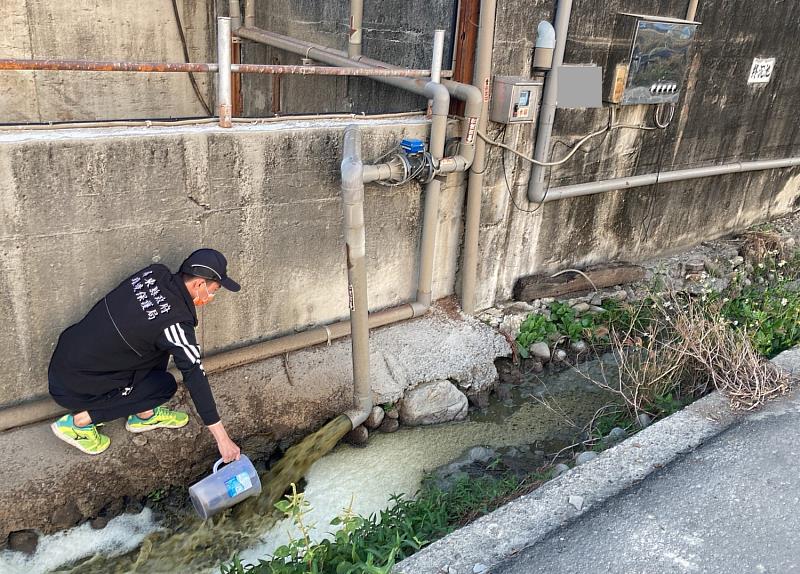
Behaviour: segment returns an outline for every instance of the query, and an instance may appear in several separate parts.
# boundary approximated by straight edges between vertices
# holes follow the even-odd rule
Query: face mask
[[[206,292],[206,298],[201,298],[199,291],[199,287],[196,295],[193,300],[194,305],[198,307],[202,306],[209,303],[214,299],[214,295],[208,291],[206,283],[203,283],[203,287],[205,288]]]

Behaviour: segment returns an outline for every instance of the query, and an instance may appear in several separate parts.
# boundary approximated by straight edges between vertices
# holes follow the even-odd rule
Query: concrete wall
[[[0,58],[110,60],[173,62],[185,61],[170,0],[111,0],[103,2],[92,0],[51,1],[47,0],[3,0],[0,4]],[[0,71],[0,123],[13,123],[140,118],[163,118],[206,115],[185,74],[152,74],[33,71]],[[215,33],[212,25],[215,11],[214,2],[177,0],[191,61],[203,62],[216,60]],[[195,74],[203,99],[214,109],[214,85],[207,74]]]
[[[203,245],[216,247],[228,256],[230,273],[244,285],[241,293],[221,293],[211,306],[201,309],[200,343],[207,353],[349,317],[339,177],[343,122],[285,123],[226,131],[214,127],[75,131],[0,136],[0,302],[6,334],[0,341],[0,405],[46,393],[46,368],[59,332],[77,320],[111,288],[136,269],[158,260],[174,270],[189,252]],[[391,188],[369,185],[366,194],[370,307],[376,310],[415,298],[422,192],[417,184]],[[462,199],[457,187],[445,186],[434,289],[437,298],[452,293],[460,230],[459,216]],[[428,125],[424,120],[399,120],[369,123],[364,135],[364,159],[374,158],[395,145],[403,134],[423,136]]]

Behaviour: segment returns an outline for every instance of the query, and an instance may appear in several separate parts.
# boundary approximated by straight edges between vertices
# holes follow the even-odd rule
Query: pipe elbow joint
[[[432,109],[433,115],[445,116],[449,113],[450,93],[444,85],[436,82],[429,82],[425,85],[424,94],[428,97],[433,100]]]

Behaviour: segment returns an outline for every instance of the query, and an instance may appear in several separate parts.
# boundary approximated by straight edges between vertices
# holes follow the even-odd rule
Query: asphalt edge
[[[395,574],[467,574],[484,571],[540,540],[556,529],[569,523],[605,501],[616,496],[679,457],[725,431],[749,413],[745,411],[734,411],[721,393],[715,391],[678,412],[653,424],[617,445],[601,453],[597,458],[551,480],[538,489],[503,506],[441,539],[399,563],[391,570]],[[775,357],[774,363],[792,373],[800,373],[800,346]]]

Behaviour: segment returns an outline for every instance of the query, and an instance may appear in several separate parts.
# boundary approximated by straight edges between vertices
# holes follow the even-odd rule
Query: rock
[[[640,427],[644,428],[650,425],[652,421],[651,417],[646,413],[640,413],[637,417],[637,422]]]
[[[368,439],[369,434],[368,430],[364,425],[360,425],[345,435],[344,440],[348,443],[354,446],[366,446]]]
[[[737,255],[730,260],[730,263],[733,267],[737,267],[743,264],[745,260],[742,256]]]
[[[385,411],[385,416],[386,418],[397,419],[399,418],[399,413],[398,409],[393,406],[393,407],[388,410]]]
[[[627,437],[626,431],[620,427],[614,427],[603,440],[604,444],[608,446],[615,444],[622,441]]]
[[[705,264],[704,260],[695,258],[687,261],[684,264],[685,273],[689,274],[694,273],[701,273],[705,268]]]
[[[580,496],[575,495],[571,495],[568,500],[569,504],[576,508],[579,512],[583,507],[584,502],[584,498]]]
[[[572,306],[572,310],[577,314],[581,314],[585,313],[591,309],[591,304],[584,302],[580,302]]]
[[[468,398],[461,392],[448,380],[439,380],[423,383],[406,393],[400,408],[400,421],[404,424],[411,426],[433,424],[455,420],[462,420],[467,416]]]
[[[90,525],[92,529],[97,530],[104,529],[107,524],[109,520],[106,516],[98,516],[90,521]]]
[[[499,326],[500,332],[506,334],[511,339],[516,339],[520,331],[520,327],[525,317],[524,315],[516,315],[510,314],[505,316]]]
[[[562,349],[557,349],[554,353],[553,358],[554,362],[561,362],[565,360],[567,356],[567,352]]]
[[[364,426],[369,430],[374,430],[380,426],[384,418],[385,414],[383,409],[379,406],[374,406],[371,411],[370,414],[364,422]]]
[[[596,452],[590,451],[580,452],[576,457],[575,460],[576,467],[577,466],[584,464],[593,460],[598,456]]]
[[[746,286],[750,286],[752,285],[752,281],[748,278],[745,278],[743,282],[743,285]]]
[[[468,452],[468,457],[471,462],[488,462],[495,455],[494,451],[488,448],[480,446],[476,446],[471,448]]]
[[[38,545],[39,534],[31,530],[24,530],[10,533],[8,539],[8,549],[30,555],[34,553]]]
[[[585,353],[588,349],[588,344],[582,340],[578,340],[570,343],[570,348],[574,353],[578,354]]]
[[[529,349],[530,352],[533,357],[538,359],[544,363],[548,362],[551,358],[551,354],[549,346],[544,342],[538,342],[532,344]]]
[[[391,433],[396,432],[399,428],[400,424],[398,419],[389,417],[387,415],[384,419],[378,430],[385,433]]]
[[[628,294],[623,288],[612,293],[611,298],[612,298],[618,301],[624,301],[628,298]]]
[[[141,434],[135,434],[131,440],[132,440],[133,444],[140,447],[145,446],[147,443],[147,438]]]
[[[489,405],[489,391],[490,390],[486,389],[477,393],[468,394],[467,397],[470,404],[475,407],[479,409],[486,409]]]
[[[569,471],[570,467],[567,465],[563,463],[558,463],[554,468],[554,475],[552,476],[556,477],[561,475]]]
[[[505,307],[505,313],[529,313],[535,310],[534,306],[529,303],[522,301],[517,301]]]
[[[721,265],[717,262],[711,261],[706,261],[704,264],[704,269],[710,276],[715,277],[722,277],[723,273]]]
[[[542,362],[537,360],[538,361],[533,361],[531,367],[534,373],[539,374],[543,372],[544,368]]]
[[[472,570],[473,574],[479,574],[484,573],[489,571],[489,567],[486,565],[482,563],[477,563],[473,566]]]
[[[607,310],[600,306],[592,305],[589,312],[593,314],[598,314],[603,313]]]
[[[57,529],[65,529],[74,526],[84,517],[74,502],[68,500],[68,502],[57,508],[54,512],[51,518],[52,525]]]
[[[127,497],[125,509],[125,513],[130,514],[137,514],[141,513],[144,507],[142,500],[135,498],[129,498]]]
[[[602,305],[603,301],[602,297],[599,293],[595,293],[591,298],[589,302],[591,306],[598,306]]]

